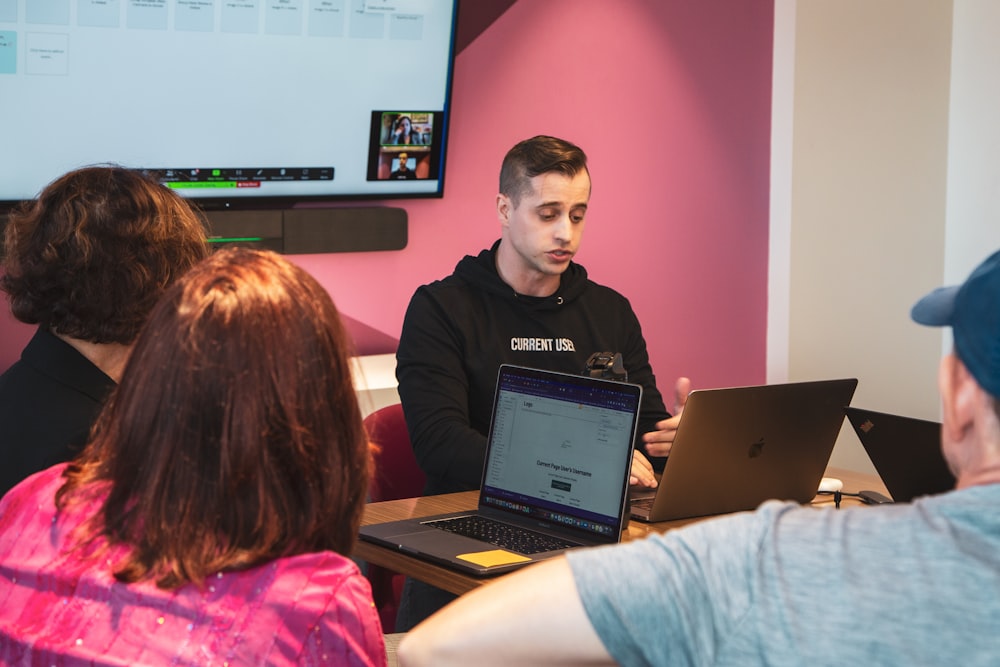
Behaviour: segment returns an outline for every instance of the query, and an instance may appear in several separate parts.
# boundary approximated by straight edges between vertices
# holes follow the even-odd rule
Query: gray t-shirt
[[[919,499],[911,504],[821,510],[771,500],[755,512],[726,516],[624,545],[569,552],[568,559],[589,619],[612,656],[622,665],[896,665],[1000,665],[1000,483]]]

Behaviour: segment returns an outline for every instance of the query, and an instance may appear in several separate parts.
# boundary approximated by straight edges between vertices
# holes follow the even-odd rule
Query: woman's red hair
[[[226,248],[198,265],[167,291],[140,334],[118,388],[98,420],[88,447],[69,468],[56,500],[61,509],[97,491],[108,495],[90,527],[113,543],[128,546],[128,556],[116,565],[116,577],[127,582],[154,577],[160,587],[173,588],[188,582],[202,583],[213,572],[250,567],[282,556],[330,549],[348,556],[354,545],[370,474],[370,454],[353,386],[349,360],[349,340],[330,295],[307,273],[273,252]]]

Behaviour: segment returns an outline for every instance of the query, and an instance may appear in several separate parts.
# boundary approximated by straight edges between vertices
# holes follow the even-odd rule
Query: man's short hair
[[[509,150],[502,163],[499,182],[499,192],[511,199],[514,206],[518,206],[521,197],[531,192],[530,179],[543,173],[557,172],[569,177],[575,177],[579,172],[587,170],[587,157],[582,149],[568,141],[542,134],[520,142]]]
[[[36,324],[51,332],[95,343],[131,343],[163,290],[185,271],[209,254],[204,221],[183,198],[143,173],[113,165],[88,167],[67,173],[48,185],[35,200],[29,201],[10,214],[5,233],[4,275],[0,277],[0,289],[7,293],[13,315],[22,322]]]

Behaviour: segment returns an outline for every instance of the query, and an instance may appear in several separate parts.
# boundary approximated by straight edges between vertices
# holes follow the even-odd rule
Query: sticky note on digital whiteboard
[[[457,555],[457,558],[467,561],[479,566],[488,567],[518,563],[530,561],[531,559],[512,552],[501,550],[490,550],[486,551]]]

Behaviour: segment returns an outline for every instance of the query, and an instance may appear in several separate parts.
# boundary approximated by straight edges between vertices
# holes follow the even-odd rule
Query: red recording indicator
[[[236,188],[259,188],[261,184],[259,181],[236,181]]]

